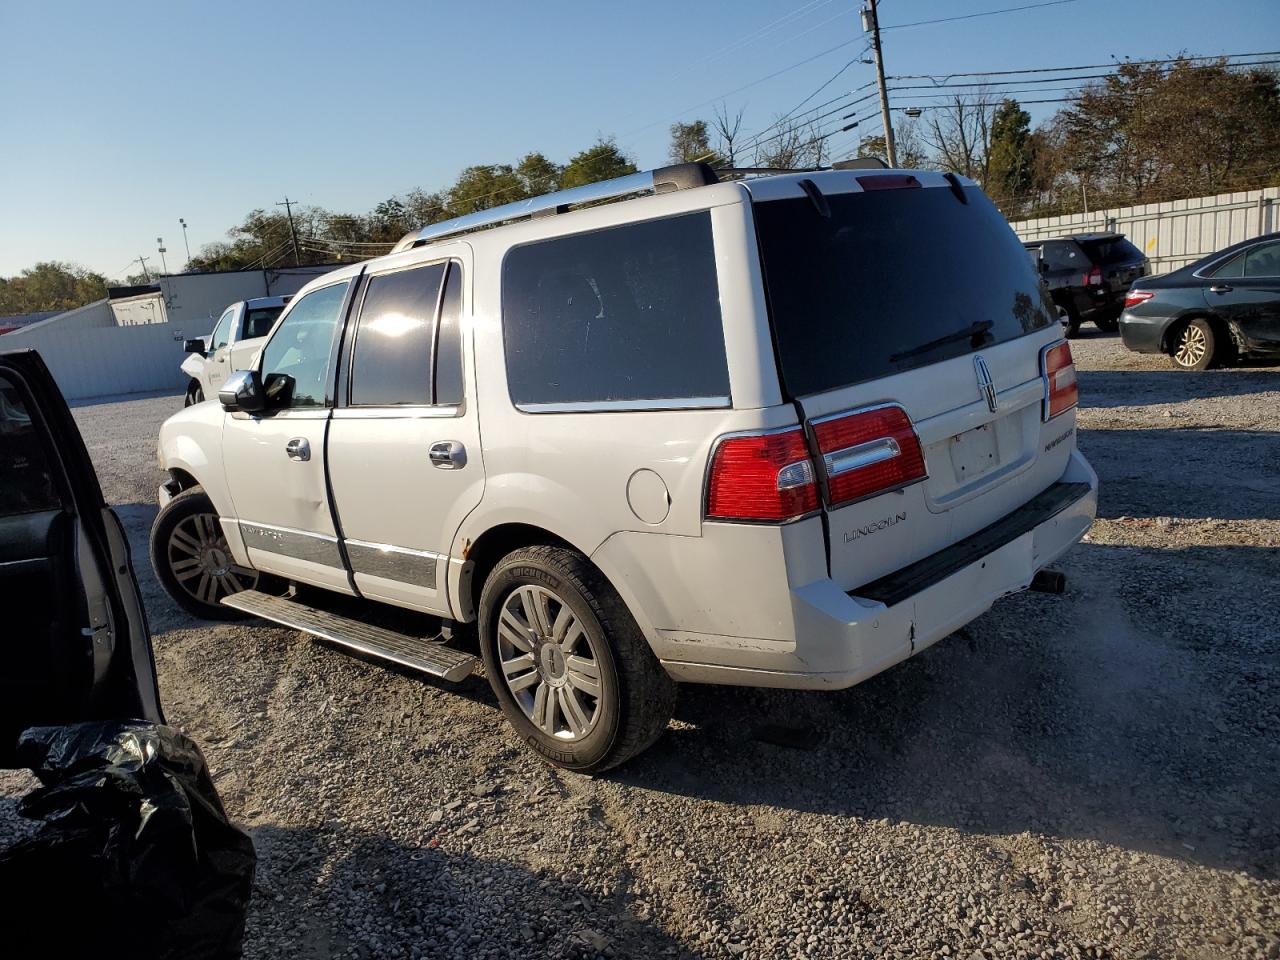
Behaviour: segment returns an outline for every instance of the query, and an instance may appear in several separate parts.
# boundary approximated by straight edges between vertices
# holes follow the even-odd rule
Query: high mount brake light
[[[1045,398],[1043,403],[1042,420],[1047,421],[1077,406],[1078,400],[1078,388],[1076,372],[1069,343],[1063,340],[1044,348],[1041,354],[1041,368],[1045,381]]]
[[[800,517],[817,509],[819,505],[819,495],[813,466],[801,427],[786,430],[722,438],[715,450],[709,472],[706,513],[708,519],[782,522]]]
[[[1131,290],[1126,295],[1124,302],[1125,309],[1138,305],[1147,301],[1154,297],[1154,293],[1149,291]]]
[[[879,190],[922,188],[921,184],[916,177],[906,174],[880,174],[878,175],[860,176],[855,178],[864,191]]]
[[[828,504],[835,507],[907,485],[926,478],[927,474],[920,443],[910,419],[901,406],[889,405],[824,418],[811,424],[811,429],[824,469]]]

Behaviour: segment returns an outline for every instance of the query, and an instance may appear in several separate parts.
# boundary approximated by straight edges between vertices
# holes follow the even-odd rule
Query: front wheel
[[[199,382],[193,379],[189,385],[185,397],[184,406],[190,406],[202,402],[204,398],[202,386]]]
[[[1175,367],[1186,370],[1201,371],[1208,369],[1214,361],[1216,349],[1216,337],[1213,329],[1207,320],[1198,317],[1187,321],[1175,337],[1171,357]]]
[[[246,614],[221,604],[220,599],[231,594],[259,587],[259,575],[257,571],[235,565],[216,511],[208,496],[198,487],[179,494],[161,509],[151,529],[150,550],[152,563],[161,584],[172,599],[187,612],[201,619],[214,620],[244,619]]]
[[[664,671],[620,597],[599,571],[580,553],[563,547],[535,546],[517,550],[505,557],[486,579],[480,601],[480,639],[486,672],[505,715],[525,744],[554,765],[581,772],[596,772],[616,766],[651,746],[664,731],[674,709],[676,685]]]

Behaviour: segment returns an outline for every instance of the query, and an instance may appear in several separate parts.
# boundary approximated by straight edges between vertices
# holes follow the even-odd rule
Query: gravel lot
[[[209,627],[186,618],[162,594],[146,563],[145,535],[155,510],[155,431],[182,400],[159,396],[76,408],[109,499],[129,526],[152,624],[167,715],[203,745],[231,815],[252,831],[261,858],[246,945],[246,957],[958,957],[1280,958],[1280,369],[1261,367],[1185,375],[1160,358],[1135,357],[1090,328],[1074,347],[1082,373],[1081,444],[1103,479],[1100,519],[1087,540],[1066,557],[1067,596],[1013,596],[957,635],[870,682],[839,694],[684,687],[675,723],[655,749],[617,772],[593,779],[555,772],[514,744],[484,680],[474,677],[455,689],[347,656],[297,633],[260,624]],[[0,779],[0,807],[10,811],[26,780]]]

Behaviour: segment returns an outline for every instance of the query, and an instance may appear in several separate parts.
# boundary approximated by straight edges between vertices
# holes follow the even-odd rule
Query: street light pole
[[[161,257],[162,263],[162,270],[165,275],[167,275],[167,265],[164,254],[168,251],[164,246],[164,242],[161,237],[157,237],[158,251]]]
[[[187,225],[184,218],[179,218],[179,222],[183,230],[184,244],[186,251],[187,262],[189,262],[191,258],[187,233]]]

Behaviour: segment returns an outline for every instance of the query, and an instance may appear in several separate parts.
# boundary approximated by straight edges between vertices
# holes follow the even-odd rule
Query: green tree
[[[509,164],[477,165],[466,168],[447,192],[449,216],[455,217],[487,209],[524,198],[526,193],[524,184]]]
[[[620,151],[615,142],[611,138],[601,140],[591,147],[574,156],[564,169],[559,184],[562,189],[585,185],[634,173],[637,169],[634,163]]]
[[[529,197],[537,196],[555,190],[563,172],[563,168],[547,159],[542,153],[532,152],[521,159],[515,170],[516,177],[520,180],[524,190],[524,196]]]
[[[55,261],[41,262],[13,277],[0,279],[0,315],[9,315],[75,308],[107,296],[106,281],[103,276],[78,265]]]
[[[1034,157],[1032,151],[1033,144],[1030,127],[1030,116],[1014,99],[1004,99],[997,107],[992,118],[986,181],[983,185],[985,191],[1007,215],[1013,215],[1024,208],[1034,185]]]
[[[706,162],[712,162],[715,158],[710,143],[708,124],[702,120],[696,120],[688,123],[678,122],[671,125],[670,130],[671,138],[669,156],[672,163],[682,163],[700,160]]]

